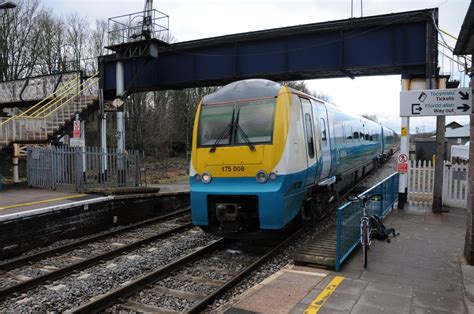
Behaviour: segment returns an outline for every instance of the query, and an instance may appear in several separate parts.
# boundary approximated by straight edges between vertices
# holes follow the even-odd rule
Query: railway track
[[[189,223],[189,208],[175,211],[175,212],[138,223],[93,237],[71,243],[54,249],[48,250],[32,255],[16,259],[0,265],[0,272],[4,280],[10,279],[10,284],[0,289],[0,301],[9,297],[16,296],[23,292],[64,277],[101,263],[133,250],[191,228],[193,224]],[[32,268],[39,275],[32,278],[24,274],[31,273]],[[61,267],[57,267],[58,264],[66,264]],[[101,249],[96,248],[101,245]],[[138,231],[142,232],[139,236]]]
[[[161,268],[146,274],[128,284],[95,298],[91,301],[71,311],[75,313],[85,313],[102,311],[112,307],[114,311],[151,312],[170,312],[174,311],[194,313],[201,311],[226,292],[233,287],[254,270],[277,254],[303,232],[304,227],[294,233],[284,241],[277,244],[258,245],[222,239],[217,240]],[[159,304],[170,304],[171,308]]]

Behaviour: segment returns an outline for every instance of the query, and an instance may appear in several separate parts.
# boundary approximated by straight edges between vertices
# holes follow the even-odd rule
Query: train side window
[[[313,159],[315,154],[314,147],[314,140],[312,126],[312,120],[310,114],[306,113],[305,116],[306,135],[308,148],[308,154],[309,158]]]
[[[359,140],[359,132],[357,129],[354,133],[353,131],[353,136],[354,140]]]
[[[340,124],[334,124],[334,135],[336,142],[336,144],[343,144],[344,142],[344,138],[342,125]]]
[[[321,134],[321,138],[323,146],[327,146],[327,139],[326,128],[325,119],[321,118],[320,117],[321,122],[320,124]]]
[[[347,143],[352,143],[353,141],[353,136],[352,127],[350,126],[346,126],[345,129],[346,132],[345,133],[347,137]]]

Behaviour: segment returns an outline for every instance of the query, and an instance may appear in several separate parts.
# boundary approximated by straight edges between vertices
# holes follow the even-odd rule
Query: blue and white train
[[[306,94],[269,80],[251,79],[234,82],[203,98],[198,107],[195,119],[190,170],[191,203],[193,223],[212,233],[227,237],[244,238],[285,230],[294,221],[319,214],[325,206],[341,192],[367,173],[377,162],[394,153],[396,135],[393,131],[367,119],[346,113],[334,106]]]

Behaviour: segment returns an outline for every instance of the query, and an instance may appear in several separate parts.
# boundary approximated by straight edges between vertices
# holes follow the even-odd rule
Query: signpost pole
[[[404,154],[409,157],[409,117],[401,117],[401,128],[400,151],[400,155]],[[398,209],[404,209],[405,204],[407,200],[407,196],[408,190],[407,192],[408,182],[408,173],[404,172],[399,172],[399,192],[398,205]],[[406,91],[410,89],[410,79],[402,79],[402,91]]]
[[[446,116],[436,116],[436,160],[434,176],[435,179],[434,182],[433,199],[432,210],[434,213],[438,213],[442,212],[442,202],[443,180],[445,153],[445,128]],[[446,88],[446,83],[445,79],[439,79],[438,89],[442,89]]]

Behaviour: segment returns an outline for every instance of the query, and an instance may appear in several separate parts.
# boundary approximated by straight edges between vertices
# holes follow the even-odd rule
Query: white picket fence
[[[408,202],[412,204],[421,205],[428,205],[432,203],[433,196],[434,182],[434,164],[430,161],[425,161],[417,160],[419,161],[409,160],[408,177]]]
[[[408,202],[412,204],[421,205],[431,205],[433,200],[434,183],[436,179],[434,175],[434,164],[430,161],[409,161],[408,182]],[[444,167],[443,190],[443,205],[453,207],[467,207],[467,195],[468,191],[467,186],[467,164],[455,164],[445,161]]]
[[[468,174],[467,176],[468,168],[468,164],[452,164],[448,162],[445,162],[444,174],[443,189],[443,205],[452,207],[456,207],[467,208],[468,183]]]

